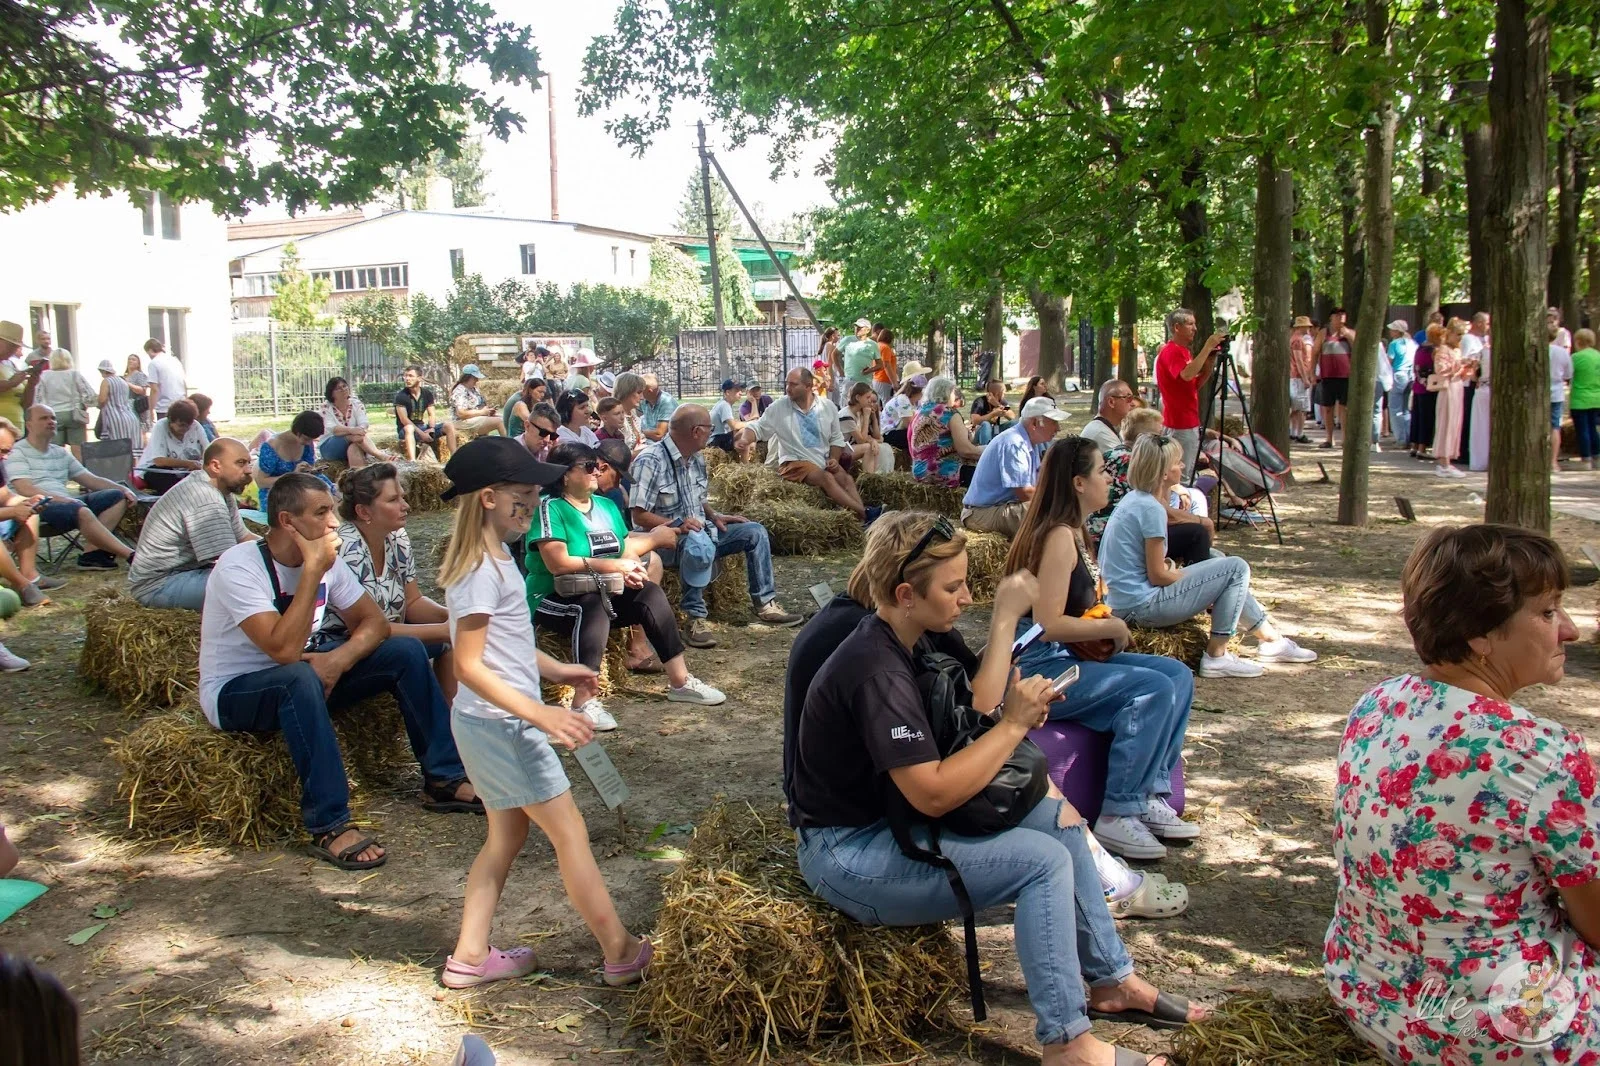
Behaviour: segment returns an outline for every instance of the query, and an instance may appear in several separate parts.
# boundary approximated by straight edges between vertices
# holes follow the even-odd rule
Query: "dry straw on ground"
[[[917,1037],[956,1025],[947,1005],[965,995],[965,973],[958,945],[946,927],[864,928],[815,898],[797,874],[794,839],[781,810],[718,806],[700,821],[682,867],[667,880],[654,938],[657,953],[650,978],[635,997],[631,1021],[655,1033],[672,1063],[707,1062],[720,1066],[809,1052],[864,1061],[901,1061],[923,1051]]]
[[[1262,991],[1234,995],[1216,1009],[1208,1020],[1179,1030],[1172,1045],[1178,1066],[1379,1066],[1381,1059],[1348,1027],[1342,1012],[1325,992],[1304,1000],[1284,1000]]]
[[[449,505],[441,499],[442,493],[450,487],[450,481],[445,475],[442,467],[433,463],[401,461],[397,465],[408,506],[413,513],[430,512],[448,509]]]
[[[800,483],[785,480],[771,468],[763,464],[728,464],[720,467],[716,476],[710,483],[710,493],[719,509],[725,513],[745,513],[747,508],[759,501],[776,501],[808,504],[820,508],[834,508],[819,489]]]
[[[783,556],[824,554],[840,550],[857,549],[862,545],[863,527],[859,518],[831,503],[819,507],[803,503],[769,499],[753,501],[738,513],[760,523],[768,530],[772,554]]]
[[[281,736],[222,732],[208,724],[194,699],[180,706],[148,716],[126,735],[110,741],[113,756],[123,770],[118,794],[129,806],[124,832],[133,839],[182,845],[214,844],[259,847],[293,841],[302,836],[299,781]],[[384,696],[335,713],[332,718],[348,775],[353,779],[352,808],[359,809],[364,790],[390,786],[413,764],[399,710],[392,697]]]
[[[1130,641],[1127,651],[1170,658],[1197,669],[1210,636],[1210,619],[1208,615],[1201,615],[1171,627],[1155,629],[1130,626]]]
[[[80,674],[87,680],[116,698],[129,713],[173,705],[195,692],[198,676],[200,617],[195,611],[145,608],[116,588],[105,588],[93,593],[84,604],[85,638],[80,660]]]
[[[1011,546],[1011,538],[998,534],[967,531],[966,536],[966,547],[968,558],[968,585],[975,602],[981,604],[992,602],[998,583],[1004,575],[1004,565]]]
[[[863,474],[856,482],[864,502],[891,510],[918,510],[960,516],[964,490],[918,482],[911,474],[898,472]]]

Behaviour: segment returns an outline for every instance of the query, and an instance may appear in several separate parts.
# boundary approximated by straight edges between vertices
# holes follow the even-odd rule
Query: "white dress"
[[[1469,469],[1473,471],[1486,471],[1488,467],[1491,399],[1490,375],[1491,351],[1486,345],[1479,354],[1480,364],[1480,379],[1472,403],[1469,449]]]

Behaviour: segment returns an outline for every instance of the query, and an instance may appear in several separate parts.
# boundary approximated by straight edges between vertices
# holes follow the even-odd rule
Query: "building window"
[[[451,276],[455,279],[462,279],[465,275],[464,249],[451,249],[449,252]]]
[[[374,289],[402,289],[408,286],[408,267],[405,263],[396,265],[338,269],[330,271],[314,272],[312,278],[325,278],[331,281],[335,292],[359,292]]]
[[[533,275],[537,273],[536,266],[536,246],[532,244],[521,244],[520,249],[523,275]]]
[[[166,191],[156,192],[145,191],[132,195],[141,210],[143,234],[148,237],[157,236],[159,219],[159,235],[166,240],[181,240],[180,205]]]
[[[637,254],[637,249],[629,249],[630,276],[636,276]]]
[[[408,264],[379,267],[379,288],[408,288]]]
[[[167,308],[148,308],[149,337],[165,344],[167,350],[181,361],[185,361],[185,328],[187,309]]]
[[[134,198],[141,208],[143,234],[148,237],[156,235],[156,215],[154,194],[147,191],[134,194]]]
[[[270,296],[275,294],[275,275],[263,274],[244,275],[241,279],[241,296]]]
[[[620,273],[619,264],[619,246],[611,246],[610,252],[612,261],[613,272],[614,276]]]
[[[162,238],[168,240],[181,240],[180,205],[170,197],[168,193],[163,191],[158,194],[161,222]]]
[[[76,305],[63,304],[33,303],[30,307],[30,321],[34,345],[38,344],[37,335],[42,331],[51,333],[53,347],[73,351],[75,347],[75,317]]]

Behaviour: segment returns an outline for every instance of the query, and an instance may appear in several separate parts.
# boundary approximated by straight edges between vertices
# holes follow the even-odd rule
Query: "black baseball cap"
[[[565,475],[565,468],[537,460],[518,439],[499,436],[489,436],[472,440],[459,448],[445,465],[444,472],[452,485],[440,495],[442,500],[449,501],[461,495],[505,483],[542,487]]]
[[[610,467],[617,472],[622,483],[630,486],[629,469],[631,462],[631,453],[626,443],[618,439],[607,439],[601,441],[595,450],[603,461]]]
[[[721,389],[724,393],[731,389],[742,389],[747,387],[743,382],[732,378],[722,380]]]

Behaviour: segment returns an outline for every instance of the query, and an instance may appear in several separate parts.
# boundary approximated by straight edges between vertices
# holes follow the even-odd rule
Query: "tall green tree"
[[[649,295],[665,304],[680,329],[705,325],[710,316],[709,287],[702,282],[700,267],[694,259],[663,241],[657,240],[652,245],[650,253],[650,277],[645,289]]]
[[[332,326],[333,319],[323,313],[332,292],[331,282],[325,277],[314,277],[303,268],[294,241],[285,244],[275,285],[275,296],[269,310],[270,317],[287,329],[325,329]]]
[[[481,137],[469,137],[460,142],[453,156],[443,149],[437,149],[425,160],[408,168],[394,170],[390,188],[379,198],[381,202],[399,209],[419,209],[427,207],[429,186],[434,179],[441,177],[451,181],[453,208],[483,206],[488,199],[484,187],[488,174],[484,161],[484,147]]]
[[[702,172],[697,162],[689,178],[679,205],[676,221],[678,232],[685,235],[705,237],[707,232]],[[733,237],[744,237],[748,232],[742,216],[727,190],[714,174],[711,181],[712,218],[718,234]]]

